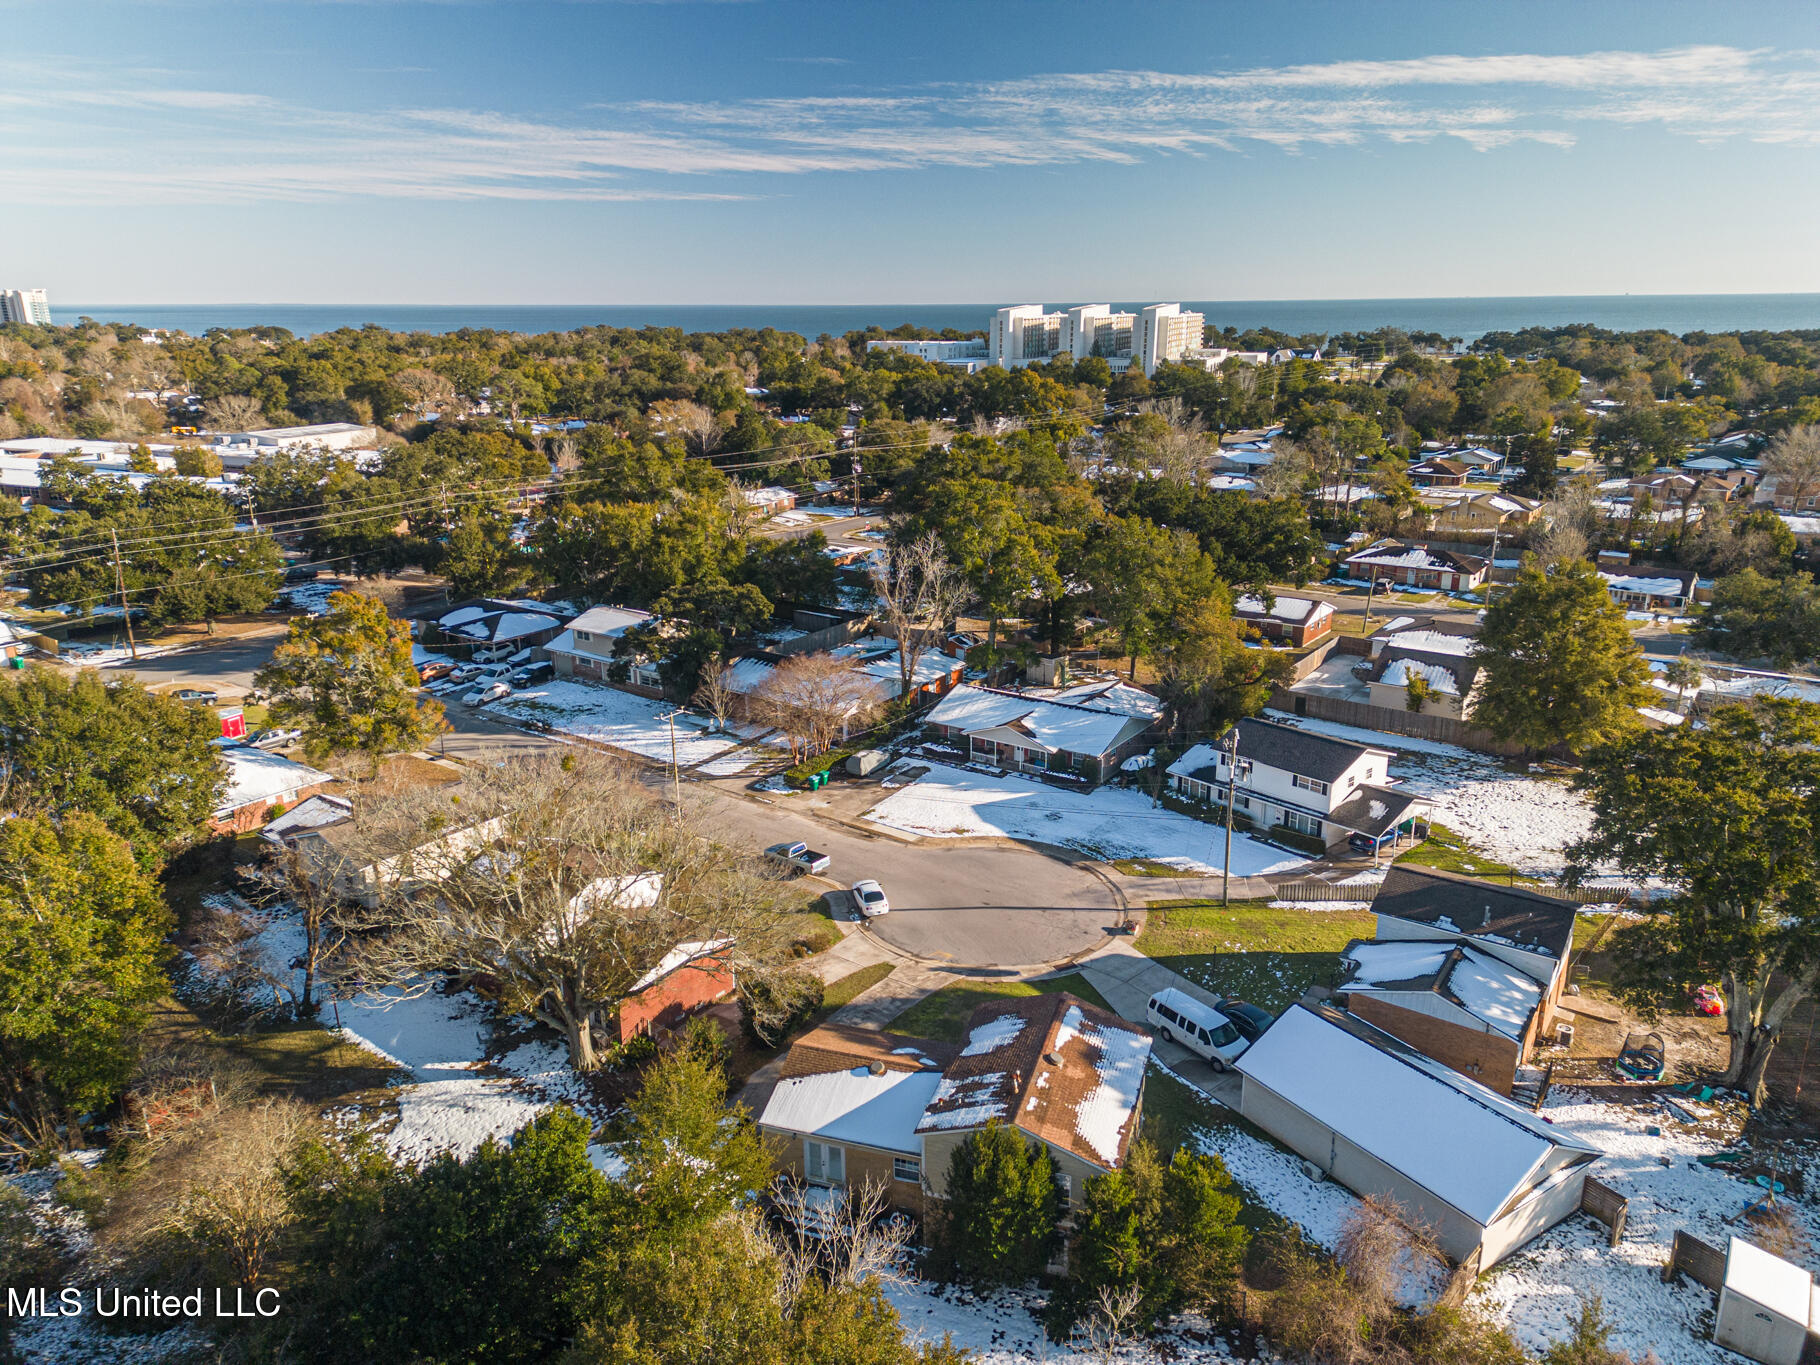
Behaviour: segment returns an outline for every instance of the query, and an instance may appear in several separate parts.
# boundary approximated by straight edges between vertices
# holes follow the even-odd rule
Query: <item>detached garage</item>
[[[1355,1193],[1385,1197],[1433,1230],[1444,1253],[1455,1261],[1488,1267],[1579,1209],[1588,1167],[1603,1153],[1547,1125],[1540,1118],[1349,1013],[1324,1005],[1291,1007],[1235,1064],[1242,1077],[1242,1115]]]

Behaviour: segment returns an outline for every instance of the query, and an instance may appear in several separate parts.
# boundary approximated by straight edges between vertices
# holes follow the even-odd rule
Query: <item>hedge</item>
[[[784,772],[784,780],[791,786],[799,789],[806,786],[810,777],[818,773],[829,770],[839,765],[858,750],[851,746],[838,746],[802,762]]]
[[[1324,839],[1294,830],[1286,825],[1279,824],[1271,828],[1268,836],[1271,840],[1318,856],[1326,853],[1327,845]]]

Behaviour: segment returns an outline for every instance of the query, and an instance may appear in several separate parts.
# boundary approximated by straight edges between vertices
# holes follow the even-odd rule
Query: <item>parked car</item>
[[[887,914],[890,908],[888,900],[881,886],[876,880],[865,879],[852,883],[851,892],[857,910],[864,918],[871,918]]]
[[[1148,1020],[1165,1041],[1177,1042],[1207,1060],[1215,1071],[1224,1071],[1243,1054],[1250,1044],[1233,1022],[1220,1011],[1174,988],[1166,988],[1152,995],[1147,1007]]]
[[[552,680],[554,673],[554,666],[549,660],[525,665],[510,675],[509,680],[513,687],[520,688],[535,685]]]
[[[768,859],[805,874],[818,875],[826,871],[830,865],[831,860],[826,854],[810,849],[806,843],[799,841],[775,844],[765,849],[765,855]]]
[[[248,742],[254,747],[264,750],[277,750],[301,740],[301,730],[294,728],[269,728],[259,732]]]
[[[450,675],[455,671],[456,666],[453,661],[445,659],[432,659],[419,666],[418,672],[421,684],[425,684]]]
[[[209,704],[215,704],[219,699],[217,693],[213,690],[193,688],[180,688],[169,694],[177,700]]]
[[[1275,1017],[1261,1008],[1237,999],[1222,997],[1218,1003],[1218,1008],[1248,1042],[1255,1042],[1275,1021]]]
[[[286,569],[283,582],[290,584],[313,582],[318,578],[320,572],[317,567],[305,564],[293,564]]]
[[[468,662],[455,665],[447,676],[450,680],[458,683],[467,681],[479,675],[484,666],[473,662]]]
[[[469,692],[463,699],[465,705],[472,707],[485,704],[510,695],[512,691],[511,685],[503,680],[483,681],[482,685]]]

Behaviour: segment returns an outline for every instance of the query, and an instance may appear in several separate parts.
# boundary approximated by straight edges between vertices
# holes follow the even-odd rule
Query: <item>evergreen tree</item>
[[[376,763],[384,753],[419,747],[442,728],[442,708],[436,701],[418,701],[418,682],[407,624],[390,619],[382,602],[356,593],[339,591],[330,598],[326,614],[292,619],[287,637],[255,679],[255,686],[269,697],[270,715],[278,723],[300,723],[310,752],[363,751]]]
[[[1536,751],[1561,744],[1576,751],[1638,726],[1636,707],[1645,701],[1648,671],[1621,608],[1613,602],[1598,571],[1586,560],[1567,560],[1544,569],[1525,566],[1516,583],[1488,608],[1477,640],[1483,688],[1471,719],[1500,738]]]
[[[1054,1158],[1045,1146],[1027,1140],[1017,1128],[992,1122],[955,1147],[948,1166],[946,1208],[937,1230],[939,1258],[952,1276],[982,1286],[1019,1285],[1043,1272],[1059,1245],[1058,1222],[1063,1209]]]

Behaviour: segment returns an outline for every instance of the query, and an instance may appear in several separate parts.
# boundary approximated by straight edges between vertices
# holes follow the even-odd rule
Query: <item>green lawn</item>
[[[1322,911],[1270,907],[1266,901],[1237,901],[1224,908],[1217,901],[1188,900],[1151,903],[1145,928],[1135,944],[1139,950],[1209,990],[1236,996],[1275,1013],[1289,1006],[1312,985],[1333,985],[1341,949],[1353,939],[1372,937],[1376,921],[1369,911],[1345,910]]]
[[[793,953],[799,957],[813,956],[840,942],[841,934],[837,924],[828,911],[826,897],[817,896],[798,914],[791,930]]]
[[[1099,1007],[1110,1008],[1088,981],[1078,973],[1032,982],[983,980],[958,983],[930,994],[888,1024],[890,1032],[943,1041],[961,1042],[966,1039],[966,1023],[979,1005],[996,1000],[1011,1000],[1065,991]]]
[[[1146,859],[1114,859],[1112,866],[1123,875],[1153,878],[1185,878],[1202,874],[1188,872],[1170,865]]]
[[[1486,855],[1455,832],[1437,823],[1430,823],[1428,839],[1395,860],[1436,870],[1487,879],[1526,881],[1515,869]]]
[[[867,989],[888,977],[895,968],[892,962],[877,962],[827,984],[824,995],[823,1016],[849,1003]]]

